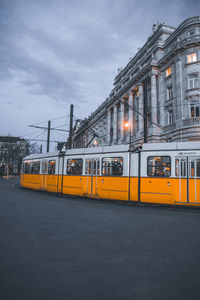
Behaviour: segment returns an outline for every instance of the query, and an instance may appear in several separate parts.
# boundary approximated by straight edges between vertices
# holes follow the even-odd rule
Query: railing
[[[169,125],[168,125],[163,128],[163,132],[167,132],[172,130],[176,128],[176,124],[174,123]]]
[[[200,117],[194,117],[196,118],[191,118],[183,120],[183,125],[186,126],[192,124],[200,124]]]

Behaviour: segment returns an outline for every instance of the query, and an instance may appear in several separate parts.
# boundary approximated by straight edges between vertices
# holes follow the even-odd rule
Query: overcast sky
[[[41,132],[28,127],[28,125],[59,117],[69,113],[69,106],[73,102],[75,118],[85,118],[100,105],[109,94],[113,87],[114,78],[119,67],[124,67],[136,53],[138,48],[143,45],[151,33],[153,24],[159,21],[176,27],[186,18],[200,14],[200,1],[151,0],[145,1],[135,0],[22,0],[0,0],[0,101],[1,105],[0,128],[0,135],[18,135],[23,136],[35,132],[35,136]],[[54,122],[54,126],[61,125],[67,120],[63,118]],[[58,140],[61,136],[55,135]]]

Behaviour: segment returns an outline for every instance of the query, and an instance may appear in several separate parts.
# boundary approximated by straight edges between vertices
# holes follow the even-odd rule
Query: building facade
[[[82,147],[100,145],[98,146],[113,145],[131,143],[132,146],[137,146],[144,142],[144,131],[148,136],[148,142],[167,142],[196,140],[200,140],[200,16],[188,18],[176,28],[170,26],[163,23],[159,23],[153,26],[153,32],[144,45],[122,70],[121,68],[114,81],[114,87],[109,96],[100,107],[78,126],[74,133],[73,142],[74,148]]]
[[[0,136],[0,167],[2,168],[3,174],[4,175],[8,174],[12,175],[16,175],[20,173],[22,158],[28,154],[29,145],[27,141],[26,140],[19,137],[9,136]]]

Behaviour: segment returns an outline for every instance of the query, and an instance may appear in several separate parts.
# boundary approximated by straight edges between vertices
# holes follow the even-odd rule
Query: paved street
[[[58,299],[95,299],[162,299],[200,299],[200,210],[183,209],[128,206],[114,203],[94,200],[65,198],[46,193],[17,189],[14,184],[16,180],[1,180],[0,185],[0,299],[5,300]]]

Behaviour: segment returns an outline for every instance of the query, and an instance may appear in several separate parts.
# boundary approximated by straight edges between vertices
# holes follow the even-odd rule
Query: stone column
[[[106,137],[107,137],[106,139],[107,141],[106,143],[109,147],[110,143],[110,139],[111,141],[110,137],[111,123],[111,112],[109,108],[107,110],[107,122]]]
[[[159,93],[158,98],[160,101],[159,106],[160,104],[160,123],[161,127],[164,127],[165,125],[165,98],[164,81],[164,74],[160,73],[158,78],[159,82]]]
[[[157,95],[156,80],[156,76],[157,75],[153,74],[151,76],[151,118],[152,122],[156,123],[157,125]],[[157,128],[157,126],[153,124],[152,125],[153,129],[154,127]]]
[[[113,143],[116,144],[117,142],[117,106],[115,103],[113,111]]]
[[[144,120],[143,115],[142,117],[143,113],[144,97],[144,86],[141,82],[139,85],[139,114],[140,112],[138,121],[139,123],[139,131],[140,135],[142,133],[143,135],[144,125]],[[141,113],[142,115],[140,115]]]
[[[124,105],[122,101],[120,103],[120,140],[122,144],[124,141]]]
[[[174,102],[175,106],[174,107],[174,119],[177,126],[177,127],[181,127],[182,125],[182,120],[184,116],[184,110],[183,112],[184,104],[184,91],[183,86],[185,83],[186,82],[185,77],[187,75],[183,74],[182,76],[182,65],[181,56],[178,55],[176,62],[176,96]],[[174,74],[171,75],[174,76]],[[185,88],[186,90],[186,87]],[[186,115],[187,117],[187,114]]]

